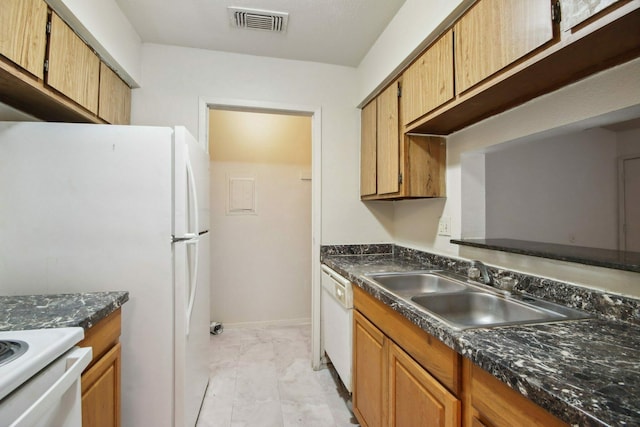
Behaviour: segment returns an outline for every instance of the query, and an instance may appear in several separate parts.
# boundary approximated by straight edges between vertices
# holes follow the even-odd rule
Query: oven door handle
[[[81,374],[84,369],[90,362],[92,358],[92,347],[77,348],[67,355],[67,367],[65,373],[46,391],[16,420],[9,427],[25,427],[35,425],[47,412],[50,409],[59,402],[62,397],[72,386],[76,385],[79,394],[79,382]]]

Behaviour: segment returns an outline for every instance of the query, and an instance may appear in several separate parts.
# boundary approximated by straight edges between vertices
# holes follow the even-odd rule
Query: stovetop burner
[[[26,342],[17,340],[0,340],[0,366],[4,365],[17,358],[26,352],[28,348],[28,344]]]

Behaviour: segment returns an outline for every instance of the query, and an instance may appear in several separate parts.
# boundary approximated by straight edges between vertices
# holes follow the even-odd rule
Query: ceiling
[[[327,63],[356,67],[402,5],[405,0],[180,0],[115,0],[145,43],[154,43],[272,57]],[[289,13],[288,28],[285,34],[255,30],[232,28],[227,10],[228,6],[240,7]]]

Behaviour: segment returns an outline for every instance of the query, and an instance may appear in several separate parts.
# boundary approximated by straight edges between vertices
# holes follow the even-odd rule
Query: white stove
[[[56,328],[18,331],[0,331],[0,342],[5,342],[0,347],[0,426],[81,426],[80,387],[79,376],[91,360],[91,348],[73,348],[84,336],[83,328]],[[2,362],[3,353],[7,360]]]

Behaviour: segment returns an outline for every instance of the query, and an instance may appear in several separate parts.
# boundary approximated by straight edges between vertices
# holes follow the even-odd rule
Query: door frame
[[[626,251],[626,233],[625,226],[626,222],[625,209],[625,176],[624,165],[625,161],[633,159],[640,158],[640,153],[639,153],[618,157],[618,250],[622,251]]]
[[[206,97],[199,97],[199,103],[198,140],[203,144],[208,152],[209,117],[208,110],[212,108],[250,112],[310,116],[312,120],[312,207],[311,254],[312,258],[311,269],[311,361],[313,370],[319,370],[322,366],[320,319],[320,302],[321,294],[320,271],[321,221],[322,188],[321,184],[322,124],[322,112],[321,107],[315,106],[288,104],[260,101]]]

